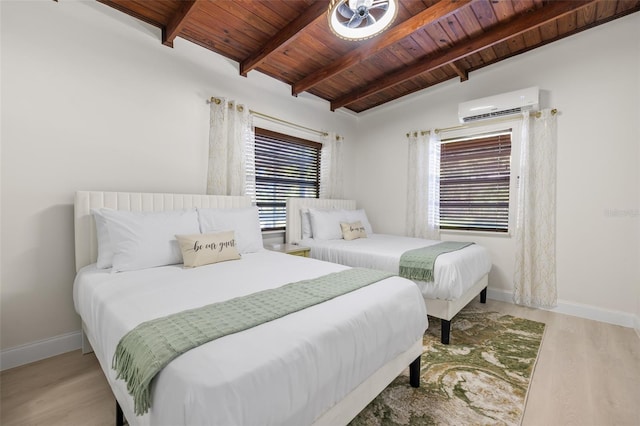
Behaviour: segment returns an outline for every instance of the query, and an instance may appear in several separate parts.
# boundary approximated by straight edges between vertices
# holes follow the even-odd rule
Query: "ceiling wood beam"
[[[173,41],[181,32],[190,16],[196,9],[196,5],[199,0],[186,0],[180,2],[179,9],[171,17],[166,26],[162,28],[162,44],[173,48]]]
[[[142,21],[147,23],[158,28],[163,28],[163,24],[152,18],[146,16],[131,9],[130,8],[115,2],[111,0],[97,0],[98,3],[101,3]]]
[[[385,32],[383,36],[375,38],[369,41],[325,67],[307,76],[293,85],[291,93],[295,96],[311,88],[325,80],[355,65],[391,45],[409,36],[430,23],[446,17],[473,0],[442,0],[418,14],[395,26]]]
[[[329,0],[319,0],[314,3],[304,11],[301,15],[286,26],[281,30],[257,51],[240,63],[240,74],[246,77],[249,71],[256,69],[269,55],[293,41],[300,35],[305,28],[313,23],[327,12],[329,4]]]
[[[331,102],[331,111],[345,106],[406,81],[420,74],[431,71],[446,64],[450,64],[468,55],[509,39],[557,18],[580,9],[598,0],[559,0],[550,3],[539,9],[524,14],[517,18],[499,25],[486,32],[481,36],[454,46],[448,50],[430,56],[410,66],[404,67],[398,71],[381,78],[374,83],[357,89]]]
[[[463,82],[468,80],[468,71],[463,68],[454,62],[453,61],[450,65],[456,73],[460,78],[460,81]]]

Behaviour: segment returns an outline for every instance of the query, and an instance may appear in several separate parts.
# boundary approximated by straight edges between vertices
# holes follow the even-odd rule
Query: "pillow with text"
[[[236,260],[241,258],[236,247],[234,231],[228,231],[219,233],[209,234],[175,235],[178,241],[180,246],[184,262],[184,267],[191,268],[221,262],[231,260]]]
[[[360,221],[349,223],[341,223],[340,226],[341,226],[342,234],[344,240],[352,240],[360,238],[366,238],[367,236],[366,230]]]

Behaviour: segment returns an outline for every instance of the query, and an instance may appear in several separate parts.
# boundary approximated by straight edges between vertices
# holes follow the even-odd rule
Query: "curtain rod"
[[[513,120],[513,116],[508,117],[500,117],[491,119],[468,123],[463,124],[439,129],[435,129],[435,133],[445,132],[449,131],[465,129],[493,123],[497,123],[505,121],[509,121]],[[542,115],[541,111],[536,111],[531,113],[531,116],[538,118]],[[424,130],[419,132],[422,136],[430,134],[430,130]],[[551,110],[551,114],[555,115],[559,112],[555,108]],[[406,133],[406,137],[410,137],[410,133]]]
[[[328,136],[327,132],[317,130],[307,127],[272,116],[249,109],[249,113],[253,115],[270,121],[287,125],[292,127],[297,128],[311,132],[317,134],[321,136]],[[223,101],[219,98],[211,97],[210,102],[219,104]],[[239,105],[239,109],[243,106]]]
[[[302,129],[311,132],[315,133],[322,136],[328,136],[327,132],[317,130],[307,127],[294,123],[275,117],[262,113],[252,110],[248,111],[253,115],[263,118],[267,120],[275,122],[280,123],[293,127]]]

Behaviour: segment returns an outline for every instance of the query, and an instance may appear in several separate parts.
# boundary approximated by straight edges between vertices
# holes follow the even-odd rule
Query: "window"
[[[440,178],[440,230],[466,230],[500,232],[508,232],[511,154],[511,129],[500,132],[448,140],[443,140],[441,145]]]
[[[255,168],[256,184],[255,195],[260,214],[260,222],[262,230],[276,230],[285,229],[286,221],[286,197],[308,197],[319,198],[320,156],[322,144],[262,129],[255,128]]]

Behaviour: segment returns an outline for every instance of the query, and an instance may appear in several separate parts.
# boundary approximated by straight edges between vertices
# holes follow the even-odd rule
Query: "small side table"
[[[282,243],[283,244],[273,244],[265,245],[265,248],[269,250],[288,254],[293,255],[305,257],[310,257],[310,248],[308,247],[298,245]]]

